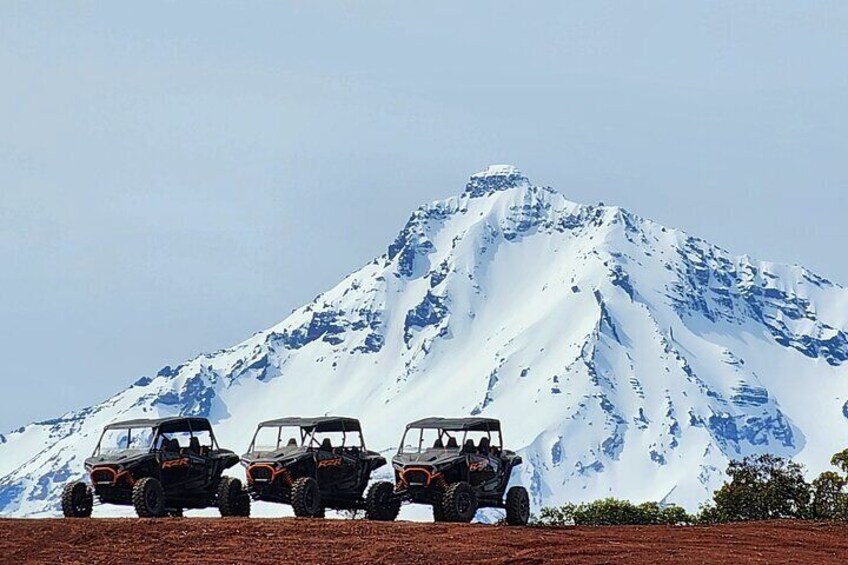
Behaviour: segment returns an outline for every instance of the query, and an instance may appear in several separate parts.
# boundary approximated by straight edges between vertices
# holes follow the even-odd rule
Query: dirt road
[[[848,556],[848,525],[793,522],[775,522],[706,527],[643,527],[513,528],[482,525],[453,525],[401,522],[387,524],[359,520],[241,519],[176,518],[155,520],[117,519],[61,520],[0,520],[0,563],[249,563],[253,564],[400,563],[405,565],[443,563],[562,563],[585,564],[618,563],[651,563],[674,564],[717,563],[725,565],[740,563],[844,563]]]

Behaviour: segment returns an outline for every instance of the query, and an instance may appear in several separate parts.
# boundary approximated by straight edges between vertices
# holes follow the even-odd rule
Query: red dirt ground
[[[767,522],[706,527],[623,527],[515,528],[481,525],[454,525],[403,522],[387,523],[351,520],[170,518],[164,519],[0,520],[0,563],[193,563],[310,564],[339,563],[467,564],[475,562],[498,563],[570,563],[577,564],[634,563],[684,564],[717,563],[728,565],[739,563],[775,564],[782,563],[844,563],[848,557],[848,525],[804,522]]]

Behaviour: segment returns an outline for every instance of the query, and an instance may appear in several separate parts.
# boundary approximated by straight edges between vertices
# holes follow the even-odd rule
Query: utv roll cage
[[[414,430],[418,430],[418,454],[426,449],[463,450],[474,448],[468,444],[470,440],[473,445],[473,440],[468,439],[468,432],[486,432],[486,447],[499,451],[503,449],[503,442],[500,421],[488,418],[426,418],[412,422],[407,425],[399,446],[398,453],[404,453],[407,435]],[[424,430],[437,430],[438,437],[432,446],[423,446]],[[461,442],[456,437],[450,433],[462,432]],[[493,431],[497,436],[496,441],[493,441]]]
[[[358,435],[360,448],[365,449],[364,439],[359,421],[352,418],[326,416],[308,418],[290,417],[264,421],[259,423],[250,445],[248,452],[254,452],[257,437],[261,429],[273,427],[278,428],[277,437],[277,449],[281,445],[283,428],[300,428],[300,446],[320,448],[322,443],[316,439],[315,434],[327,432],[334,433],[342,433],[342,446],[347,446],[347,432],[353,432]]]
[[[220,450],[209,420],[203,418],[169,417],[157,419],[138,419],[115,422],[104,427],[92,456],[97,456],[100,451],[102,441],[107,432],[115,430],[127,430],[128,434],[135,429],[148,429],[152,431],[150,443],[148,447],[149,452],[157,452],[167,447],[163,443],[157,447],[157,440],[162,434],[181,433],[189,433],[193,444],[195,437],[195,432],[204,432],[210,435],[213,450]]]

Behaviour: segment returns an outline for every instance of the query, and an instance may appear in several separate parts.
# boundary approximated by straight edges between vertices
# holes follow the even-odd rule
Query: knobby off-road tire
[[[251,498],[249,492],[246,487],[243,487],[236,506],[236,515],[240,517],[250,517],[251,509]]]
[[[157,479],[150,477],[140,479],[134,486],[132,493],[132,502],[138,516],[144,518],[148,518],[161,517],[166,515],[164,490],[161,484]]]
[[[87,518],[91,516],[93,505],[93,494],[90,487],[82,482],[74,482],[68,484],[64,487],[61,502],[63,513],[66,518]]]
[[[469,483],[462,481],[450,485],[445,492],[442,501],[442,506],[445,518],[450,522],[459,522],[466,523],[471,522],[476,513],[478,504],[476,494]]]
[[[250,497],[246,490],[243,488],[240,479],[225,476],[220,478],[217,489],[217,503],[219,511],[222,517],[249,517],[250,513]]]
[[[324,510],[321,502],[321,498],[319,486],[316,480],[310,477],[303,477],[294,481],[291,491],[291,504],[296,517],[309,517],[316,518],[324,516]]]
[[[394,485],[390,482],[383,481],[373,484],[368,490],[365,501],[366,513],[367,520],[388,521],[392,521],[396,519],[400,511],[401,501],[394,496]]]
[[[433,504],[432,507],[433,518],[434,522],[447,522],[442,504],[442,500],[439,500]]]
[[[528,524],[530,513],[530,504],[529,495],[526,489],[521,486],[513,486],[507,492],[505,505],[506,509],[506,521],[508,525],[515,526],[524,526]]]

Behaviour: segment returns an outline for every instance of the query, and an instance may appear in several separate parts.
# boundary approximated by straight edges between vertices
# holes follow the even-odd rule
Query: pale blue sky
[[[576,201],[616,203],[739,252],[770,260],[803,264],[838,282],[848,283],[843,243],[848,239],[848,2],[603,2],[442,2],[152,3],[60,2],[3,2],[0,14],[0,431],[97,402],[141,376],[199,353],[228,346],[271,324],[383,251],[417,204],[460,192],[468,175],[492,162],[514,163],[537,183],[553,185]]]

